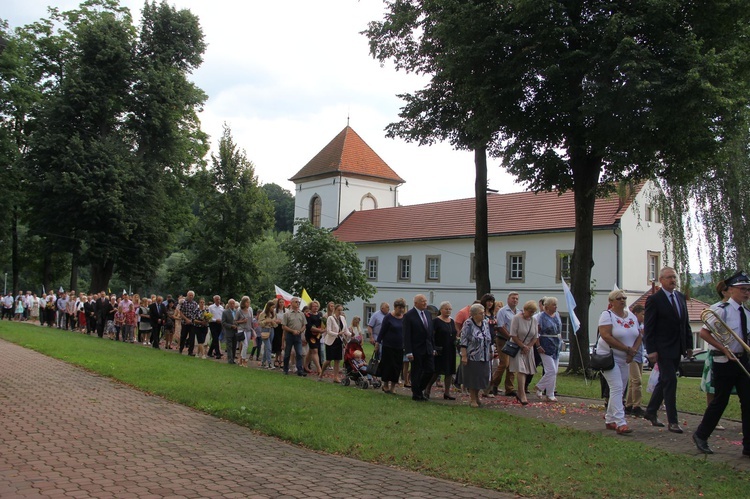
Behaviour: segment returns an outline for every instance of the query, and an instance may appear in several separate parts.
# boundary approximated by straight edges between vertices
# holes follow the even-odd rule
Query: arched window
[[[370,193],[368,193],[362,197],[360,204],[360,210],[362,211],[366,210],[377,209],[377,201],[375,197]]]
[[[320,197],[316,193],[313,197],[310,202],[309,213],[309,218],[314,227],[320,228],[321,224],[321,218],[322,202]]]

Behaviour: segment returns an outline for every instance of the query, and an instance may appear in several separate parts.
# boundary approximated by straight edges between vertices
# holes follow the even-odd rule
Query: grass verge
[[[165,398],[235,422],[258,431],[312,449],[408,469],[433,476],[527,496],[582,497],[728,496],[737,497],[745,495],[750,481],[728,466],[655,450],[643,445],[516,417],[500,411],[473,410],[466,406],[413,403],[409,398],[300,379],[271,372],[241,368],[78,334],[6,322],[1,322],[0,337]]]

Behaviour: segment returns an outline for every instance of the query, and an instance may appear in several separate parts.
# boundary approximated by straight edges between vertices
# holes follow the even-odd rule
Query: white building
[[[361,138],[351,127],[347,126],[294,176],[289,179],[295,183],[295,218],[309,218],[316,227],[335,228],[351,212],[398,206],[398,187],[404,182]]]
[[[455,311],[473,301],[476,295],[473,272],[474,224],[474,198],[397,207],[395,195],[390,205],[380,200],[392,185],[395,193],[397,175],[393,173],[389,184],[381,174],[383,167],[378,165],[379,180],[374,180],[361,170],[355,178],[341,168],[332,177],[330,171],[306,177],[305,171],[315,159],[292,178],[297,184],[297,216],[313,218],[305,206],[312,206],[315,195],[323,197],[321,226],[335,226],[335,237],[355,244],[370,281],[378,291],[369,302],[356,301],[346,305],[350,315],[361,315],[365,321],[383,300],[390,303],[401,296],[410,304],[414,294],[425,293],[430,304],[437,306],[443,301],[450,301]],[[505,302],[510,291],[519,292],[521,303],[547,296],[558,297],[560,315],[568,316],[560,278],[569,275],[575,225],[573,193],[517,193],[488,195],[490,281],[496,298]],[[627,198],[613,197],[597,200],[595,209],[592,281],[593,302],[590,309],[590,334],[594,339],[599,315],[607,306],[607,296],[616,284],[635,300],[649,289],[662,264],[663,242],[659,234],[661,224],[657,212],[649,206],[651,184],[647,183]],[[364,209],[363,200],[369,194],[378,200],[377,209]],[[370,182],[366,188],[344,184],[349,178]],[[326,196],[331,196],[337,209],[326,210]],[[316,159],[340,138],[340,134]],[[354,134],[348,127],[341,134]],[[373,184],[382,185],[379,191]]]

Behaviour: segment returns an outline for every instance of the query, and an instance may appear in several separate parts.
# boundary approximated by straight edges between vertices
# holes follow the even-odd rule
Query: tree
[[[374,296],[375,288],[367,282],[367,277],[354,245],[335,238],[328,229],[314,227],[310,221],[305,219],[297,219],[297,232],[281,245],[290,260],[286,274],[285,289],[298,294],[304,289],[315,299],[345,304],[356,298],[360,298],[366,301]]]
[[[746,269],[750,263],[750,202],[746,194],[750,188],[750,177],[747,172],[750,167],[750,108],[737,116],[737,125],[724,142],[722,149],[715,163],[709,166],[708,171],[699,178],[689,182],[662,182],[662,189],[653,201],[654,206],[658,209],[664,224],[664,238],[670,252],[678,255],[673,264],[681,277],[683,289],[691,289],[688,249],[690,240],[707,241],[706,247],[697,246],[700,273],[710,269],[714,281],[718,282],[739,269]],[[715,292],[710,290],[709,295],[713,296]]]
[[[206,95],[187,80],[187,75],[200,64],[205,45],[197,18],[187,11],[178,11],[165,4],[146,3],[139,38],[128,11],[114,0],[93,0],[84,3],[79,10],[59,13],[53,9],[53,19],[63,25],[59,32],[52,31],[51,22],[42,24],[37,51],[47,62],[50,90],[36,118],[41,125],[32,136],[32,146],[27,159],[31,178],[41,179],[32,220],[35,229],[55,236],[54,245],[73,254],[73,282],[78,263],[91,264],[93,290],[105,289],[116,268],[125,280],[149,280],[167,253],[173,232],[187,221],[188,202],[169,194],[180,188],[193,165],[200,162],[207,149],[205,136],[198,128],[197,112]]]
[[[182,265],[182,272],[190,277],[196,292],[203,294],[216,293],[224,296],[237,297],[252,293],[256,287],[260,272],[253,248],[273,222],[273,208],[264,192],[259,186],[253,165],[233,141],[230,128],[225,125],[219,142],[218,153],[211,156],[211,168],[197,172],[193,180],[193,188],[197,197],[198,213],[194,226],[189,230],[192,253]]]
[[[275,210],[275,230],[278,232],[292,232],[294,227],[294,219],[295,203],[294,198],[289,191],[274,183],[265,184],[261,187],[274,206]]]
[[[392,26],[389,42],[420,73],[432,75],[432,80],[458,96],[463,112],[482,111],[478,124],[488,125],[497,132],[489,152],[504,159],[507,169],[534,191],[572,190],[575,198],[575,246],[572,261],[572,288],[582,326],[574,340],[583,345],[581,359],[574,344],[570,369],[577,370],[587,363],[590,272],[593,266],[593,213],[596,197],[612,191],[615,181],[651,178],[691,178],[703,171],[708,160],[715,156],[729,119],[746,100],[748,61],[747,32],[749,10],[745,1],[710,2],[670,1],[643,2],[452,0],[396,0],[387,3],[386,18]]]
[[[19,278],[21,271],[19,241],[19,226],[26,213],[27,206],[26,195],[29,183],[24,180],[22,161],[27,151],[31,128],[30,123],[30,114],[42,95],[42,73],[33,58],[34,46],[21,30],[11,32],[6,22],[0,20],[0,37],[3,43],[0,53],[0,176],[5,187],[3,195],[6,215],[0,223],[0,240],[10,241],[2,247],[10,249],[11,275],[12,289],[18,290],[20,285]]]

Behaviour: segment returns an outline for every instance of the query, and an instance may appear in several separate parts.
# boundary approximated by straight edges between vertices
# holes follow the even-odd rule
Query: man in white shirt
[[[209,356],[215,356],[216,359],[222,359],[222,354],[220,350],[220,343],[219,339],[221,334],[222,328],[221,318],[224,311],[224,308],[221,303],[221,298],[218,294],[213,297],[213,303],[208,306],[208,310],[213,316],[209,323],[209,327],[212,338],[211,343],[207,355]]]
[[[369,340],[371,344],[375,345],[381,328],[384,317],[389,313],[390,308],[388,302],[382,302],[380,306],[380,310],[372,314],[372,315],[367,325],[367,328],[369,336]]]
[[[705,326],[701,329],[700,336],[708,345],[709,355],[713,357],[712,378],[715,393],[713,399],[706,409],[701,422],[693,435],[693,440],[698,450],[706,454],[714,453],[706,442],[718,424],[730,398],[732,390],[735,388],[740,401],[742,425],[743,456],[750,457],[750,380],[746,372],[750,370],[750,360],[744,346],[748,344],[750,317],[750,313],[743,305],[750,297],[750,278],[743,270],[726,280],[730,297],[728,301],[710,307],[722,320],[743,342],[738,341],[734,336],[726,342],[719,341]],[[718,329],[722,326],[714,326]]]

